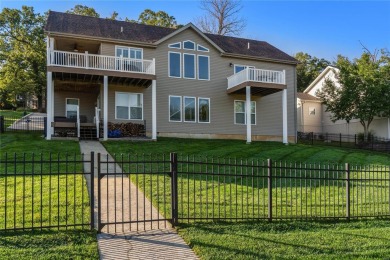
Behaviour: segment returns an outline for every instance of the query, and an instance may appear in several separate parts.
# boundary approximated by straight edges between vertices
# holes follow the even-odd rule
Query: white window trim
[[[68,113],[67,106],[67,100],[69,99],[73,99],[78,101],[78,106],[80,110],[80,99],[78,98],[66,98],[65,103],[65,117],[68,118],[67,111]]]
[[[197,65],[197,79],[200,80],[210,81],[211,76],[210,75],[210,56],[206,55],[197,55],[196,61]],[[208,79],[200,79],[199,76],[199,57],[207,57],[208,59]]]
[[[209,48],[206,48],[205,46],[198,44],[197,45],[197,49],[195,50],[203,52],[209,52]],[[205,48],[207,50],[199,50],[199,47]]]
[[[182,108],[183,104],[182,100],[182,96],[170,95],[169,94],[169,99],[168,112],[168,116],[169,122],[177,122],[175,123],[182,122],[183,120],[183,113]],[[170,105],[171,101],[171,97],[176,97],[180,98],[180,121],[171,120]]]
[[[141,59],[131,58],[130,57],[126,59],[137,60],[143,60],[143,48],[130,47],[128,46],[115,45],[115,57],[117,57],[116,55],[118,47],[119,48],[127,48],[129,52],[129,56],[130,54],[130,49],[139,50],[141,51]]]
[[[210,124],[211,120],[211,105],[210,98],[208,98],[198,97],[198,108],[197,113],[198,117],[198,123],[205,124]],[[199,109],[200,105],[199,104],[201,99],[203,99],[208,100],[209,108],[209,118],[208,122],[201,122],[199,119],[200,118],[199,115]]]
[[[173,78],[181,78],[182,76],[182,56],[181,54],[183,53],[178,52],[168,51],[168,77]],[[170,73],[170,54],[172,53],[179,54],[179,60],[180,64],[179,65],[180,75],[179,77],[175,76],[171,76]]]
[[[234,100],[234,107],[233,105],[234,113],[234,124],[237,125],[246,125],[246,102],[245,100]],[[245,121],[244,124],[240,123],[236,123],[236,118],[235,103],[236,101],[239,102],[243,102],[244,104],[245,111],[244,114]],[[257,125],[257,119],[256,114],[257,116],[256,105],[256,101],[253,101],[252,99],[251,103],[254,102],[255,104],[255,114],[254,112],[255,118],[255,123],[251,122],[251,125]],[[238,113],[243,113],[241,112],[240,112]],[[252,116],[252,113],[251,114]]]
[[[236,67],[244,67],[246,68],[244,69],[249,68],[255,69],[255,66],[244,65],[238,64],[234,64],[234,69],[233,67],[234,71],[233,71],[235,75],[236,71],[235,73],[236,70]]]
[[[186,40],[184,41],[183,42],[183,49],[188,50],[194,50],[195,52],[196,48],[196,43],[190,40]],[[185,48],[184,45],[185,42],[192,42],[194,44],[194,48],[193,49],[189,48]]]
[[[144,120],[144,108],[143,93],[128,92],[124,92],[116,91],[115,94],[115,118],[116,120],[133,121],[139,121]],[[129,119],[117,118],[117,106],[116,102],[117,98],[117,94],[125,94],[129,95],[130,94],[136,94],[134,95],[140,94],[141,96],[142,108],[142,118],[140,119]],[[129,118],[131,114],[129,110]],[[129,109],[130,111],[130,107],[129,105]]]
[[[183,122],[190,123],[197,123],[197,98],[195,97],[187,96],[183,96],[183,103],[182,101],[183,108],[182,113],[183,111]],[[195,120],[193,121],[187,121],[185,118],[185,99],[188,98],[194,99],[195,111],[194,110],[195,114]]]
[[[197,58],[195,54],[183,53],[182,56],[183,61],[182,63],[183,67],[182,72],[183,70],[183,78],[188,79],[192,79],[196,80],[197,78],[197,73],[196,69],[197,71],[196,60]],[[183,58],[187,55],[190,56],[194,56],[194,76],[193,78],[185,77],[185,58]]]
[[[168,45],[169,48],[180,49],[181,49],[181,42],[175,42],[177,43],[172,43]],[[174,47],[171,45],[176,45],[174,44],[179,44],[179,47]]]

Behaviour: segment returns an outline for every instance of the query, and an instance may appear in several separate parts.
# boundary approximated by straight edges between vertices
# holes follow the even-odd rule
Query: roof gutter
[[[225,53],[221,53],[221,56],[226,57],[241,58],[253,60],[264,61],[270,62],[287,64],[296,66],[299,62],[297,61],[290,61],[286,60],[274,59],[269,58],[252,56],[246,55],[237,54],[229,53],[223,52]]]
[[[152,43],[139,42],[135,41],[130,41],[117,39],[113,39],[101,37],[88,36],[82,35],[65,33],[53,32],[45,31],[45,33],[49,36],[53,36],[71,38],[75,39],[90,40],[98,40],[104,42],[112,43],[117,44],[126,44],[144,47],[156,48],[157,46],[156,44]]]

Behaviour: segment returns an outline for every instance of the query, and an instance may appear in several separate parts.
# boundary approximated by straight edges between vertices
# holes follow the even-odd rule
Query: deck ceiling
[[[264,83],[258,82],[248,81],[240,84],[227,90],[228,95],[229,94],[246,94],[246,86],[250,86],[251,88],[251,95],[258,96],[265,96],[279,92],[285,89],[287,89],[287,85],[278,84]]]
[[[81,85],[85,84],[94,85],[98,85],[103,84],[104,76],[102,75],[87,74],[70,72],[53,72],[53,79],[58,83],[63,82],[71,85],[77,84]],[[147,88],[151,85],[152,81],[151,79],[140,78],[130,77],[112,76],[108,76],[108,84],[120,85],[129,86],[135,86]]]

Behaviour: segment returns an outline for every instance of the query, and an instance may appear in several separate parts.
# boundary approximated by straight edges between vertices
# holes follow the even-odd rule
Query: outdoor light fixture
[[[229,63],[229,66],[232,67],[233,67],[233,63]]]
[[[74,52],[78,52],[77,44],[74,44]]]

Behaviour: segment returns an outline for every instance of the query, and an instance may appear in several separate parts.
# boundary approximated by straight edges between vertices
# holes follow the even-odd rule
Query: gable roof
[[[160,43],[189,28],[191,28],[198,32],[202,37],[215,47],[223,54],[227,56],[236,56],[249,57],[292,64],[296,64],[299,62],[294,58],[266,42],[241,38],[202,33],[197,27],[190,23],[182,28],[177,29],[127,22],[65,13],[50,11],[48,17],[45,27],[45,31],[50,34],[72,35],[76,35],[94,38],[102,38],[112,40],[116,40],[141,43],[156,46]],[[248,43],[250,47],[248,50]]]
[[[303,92],[303,93],[307,93],[323,78],[332,70],[335,70],[337,73],[339,70],[339,69],[333,66],[330,66],[330,65],[326,67],[317,77]]]
[[[298,98],[302,100],[311,101],[319,101],[320,103],[320,99],[307,93],[297,92],[297,98]]]

